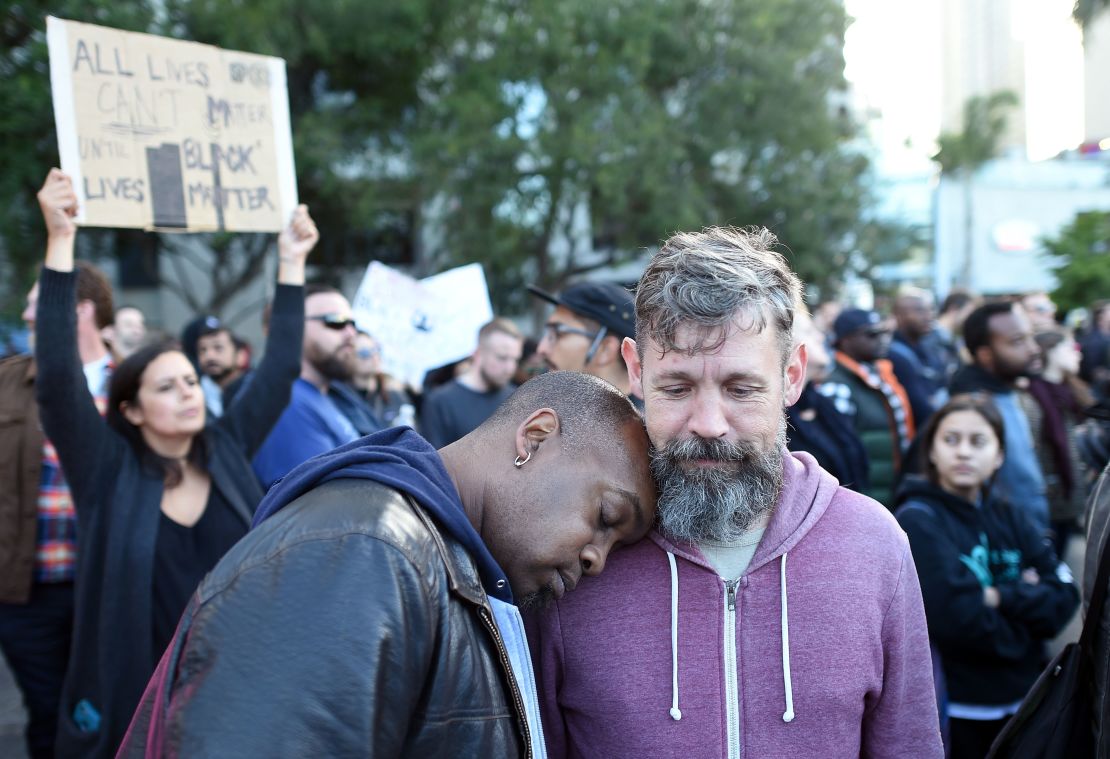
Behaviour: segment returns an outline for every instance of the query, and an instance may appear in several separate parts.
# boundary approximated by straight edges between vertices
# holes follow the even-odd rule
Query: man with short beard
[[[872,499],[843,488],[806,453],[789,453],[785,447],[785,409],[797,400],[804,382],[808,354],[793,334],[794,313],[801,308],[801,283],[775,248],[777,241],[767,230],[712,229],[673,236],[651,259],[636,294],[637,339],[622,344],[633,390],[642,396],[659,492],[657,529],[645,540],[610,556],[604,576],[583,580],[578,590],[528,621],[548,751],[551,756],[801,757],[806,756],[943,757],[925,618],[916,572],[905,536],[889,513]]]
[[[1049,512],[1045,479],[1037,456],[1030,424],[1015,392],[1018,379],[1040,373],[1043,366],[1040,350],[1034,339],[1031,322],[1022,306],[1008,302],[994,302],[981,305],[970,314],[964,324],[964,340],[973,363],[963,367],[952,377],[949,389],[952,395],[974,392],[989,393],[1003,418],[1005,460],[992,481],[992,497],[1003,499],[1026,511],[1043,529],[1048,530]]]
[[[196,339],[195,350],[202,379],[201,383],[205,393],[205,400],[208,413],[215,418],[222,417],[225,406],[224,395],[229,387],[244,375],[237,363],[238,353],[234,337],[228,327],[213,316],[208,316],[200,324]]]
[[[294,384],[290,403],[254,459],[253,467],[263,487],[267,488],[299,464],[316,455],[328,451],[379,429],[371,412],[346,383],[352,377],[356,329],[349,301],[336,289],[319,285],[307,285],[305,301],[305,326],[300,376]]]

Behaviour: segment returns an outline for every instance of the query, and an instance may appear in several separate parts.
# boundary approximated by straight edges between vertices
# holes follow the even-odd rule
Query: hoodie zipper
[[[514,675],[508,653],[495,623],[490,612],[485,607],[479,607],[478,610],[480,618],[493,639],[496,647],[502,668],[506,674],[516,712],[517,720],[523,732],[526,759],[532,759],[533,755],[531,741],[531,737],[527,719],[527,712]]]
[[[725,581],[724,639],[725,697],[728,759],[740,759],[740,736],[736,639],[736,593],[739,580]]]

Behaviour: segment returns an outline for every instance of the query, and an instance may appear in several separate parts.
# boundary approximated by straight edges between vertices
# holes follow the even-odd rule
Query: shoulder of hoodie
[[[814,539],[829,543],[830,548],[842,555],[855,549],[865,548],[873,561],[879,555],[886,554],[891,560],[900,561],[909,548],[905,532],[888,509],[871,497],[838,485],[825,511],[799,543]]]

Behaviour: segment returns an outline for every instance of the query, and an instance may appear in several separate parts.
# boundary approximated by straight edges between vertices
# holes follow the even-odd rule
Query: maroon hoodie
[[[575,591],[528,621],[548,752],[551,757],[754,757],[943,757],[922,599],[906,536],[886,509],[869,498],[843,488],[806,453],[784,454],[785,481],[782,495],[748,569],[734,586],[724,582],[694,546],[672,544],[655,532],[635,546],[613,553],[600,577],[584,578]]]

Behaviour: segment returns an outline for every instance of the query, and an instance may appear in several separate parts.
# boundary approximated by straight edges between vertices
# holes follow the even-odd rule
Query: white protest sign
[[[47,29],[53,102],[62,169],[73,178],[79,201],[78,223],[85,225],[187,231],[280,231],[289,220],[297,201],[284,61],[277,58],[223,50],[212,46],[47,17]]]
[[[360,328],[370,333],[382,347],[382,371],[416,387],[420,386],[426,371],[470,356],[476,347],[478,330],[494,317],[481,264],[464,265],[420,281],[374,260],[369,266],[352,304],[355,321]]]

